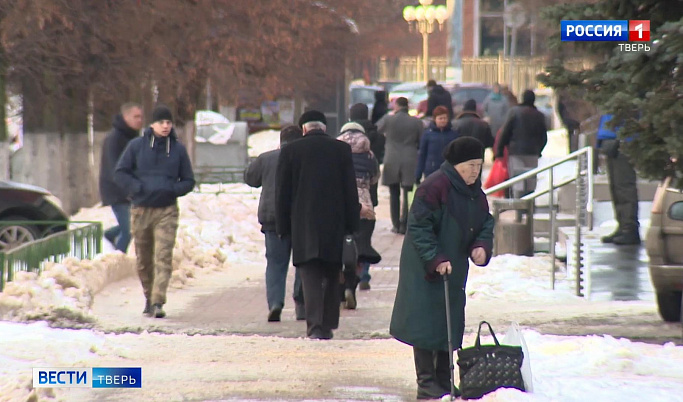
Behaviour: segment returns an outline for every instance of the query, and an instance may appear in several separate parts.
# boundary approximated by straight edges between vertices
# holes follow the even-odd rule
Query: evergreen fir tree
[[[543,17],[560,27],[560,20],[650,20],[651,34],[648,51],[634,52],[622,51],[617,42],[561,42],[559,31],[552,39],[553,61],[539,79],[544,84],[557,89],[581,90],[585,98],[599,108],[600,112],[614,114],[613,122],[622,126],[617,132],[622,142],[621,150],[629,156],[641,176],[651,179],[662,179],[665,175],[675,174],[679,187],[683,188],[683,0],[604,0],[596,3],[578,3],[555,6],[545,10]],[[567,56],[580,54],[591,58],[595,64],[589,69],[570,71],[563,63]]]

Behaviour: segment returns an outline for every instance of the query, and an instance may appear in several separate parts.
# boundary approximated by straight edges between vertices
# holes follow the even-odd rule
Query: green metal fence
[[[68,229],[22,245],[0,253],[0,292],[4,287],[5,283],[13,280],[16,272],[23,271],[40,273],[47,262],[59,262],[68,257],[73,257],[79,259],[92,259],[102,251],[102,243],[103,227],[101,222],[87,222],[79,221],[73,222],[37,221],[1,221],[0,225],[20,224],[39,225],[68,226]]]

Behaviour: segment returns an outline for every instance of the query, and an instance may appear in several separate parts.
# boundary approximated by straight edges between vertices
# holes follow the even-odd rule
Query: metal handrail
[[[12,281],[16,271],[36,271],[40,273],[44,264],[49,261],[58,262],[69,256],[81,259],[91,259],[102,252],[102,237],[103,231],[101,222],[76,222],[85,225],[70,229],[30,242],[0,253],[0,292],[4,287],[4,283]],[[66,221],[62,224],[75,223]]]
[[[588,229],[592,231],[593,221],[593,200],[594,188],[593,160],[594,150],[592,146],[583,146],[582,148],[548,165],[535,168],[526,172],[511,178],[504,182],[484,190],[485,195],[489,195],[496,192],[510,187],[515,184],[530,178],[535,177],[540,173],[547,171],[549,172],[549,185],[547,189],[536,191],[520,198],[524,200],[534,200],[540,196],[549,193],[550,221],[550,244],[551,266],[551,285],[553,290],[555,287],[555,260],[556,252],[555,247],[556,215],[554,199],[554,190],[576,181],[583,175],[587,175],[587,200],[586,204],[587,220]],[[577,165],[576,175],[559,183],[555,184],[554,179],[553,168],[569,161],[574,160],[580,161],[584,154],[587,160],[587,168],[582,170],[580,162]],[[581,209],[579,205],[576,205],[576,222],[579,223]],[[579,143],[586,143],[586,134],[579,134]],[[577,245],[577,256],[580,252],[580,245]],[[580,191],[577,185],[577,194]]]

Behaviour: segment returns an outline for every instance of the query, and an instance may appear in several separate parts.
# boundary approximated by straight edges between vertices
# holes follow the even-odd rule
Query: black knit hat
[[[476,107],[477,107],[476,101],[474,99],[470,99],[466,101],[463,107],[463,111],[476,111]]]
[[[298,123],[299,127],[303,127],[304,124],[311,122],[317,121],[327,125],[327,121],[325,116],[322,112],[315,110],[310,110],[303,113],[299,119]]]
[[[483,159],[484,155],[484,146],[478,139],[468,136],[462,136],[449,143],[444,150],[443,155],[446,160],[452,165],[456,165],[460,163],[475,159]]]
[[[152,122],[155,122],[163,120],[168,120],[172,122],[173,120],[172,114],[170,110],[166,105],[160,104],[154,108],[152,115]]]

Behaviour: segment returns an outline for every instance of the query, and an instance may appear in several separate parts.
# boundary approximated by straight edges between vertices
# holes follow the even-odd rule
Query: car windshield
[[[457,104],[461,104],[465,103],[468,99],[474,99],[477,104],[481,104],[492,90],[484,88],[457,88],[454,93],[454,100]]]
[[[375,100],[375,90],[367,88],[353,88],[351,91],[351,104],[361,103],[366,104],[373,104]]]

